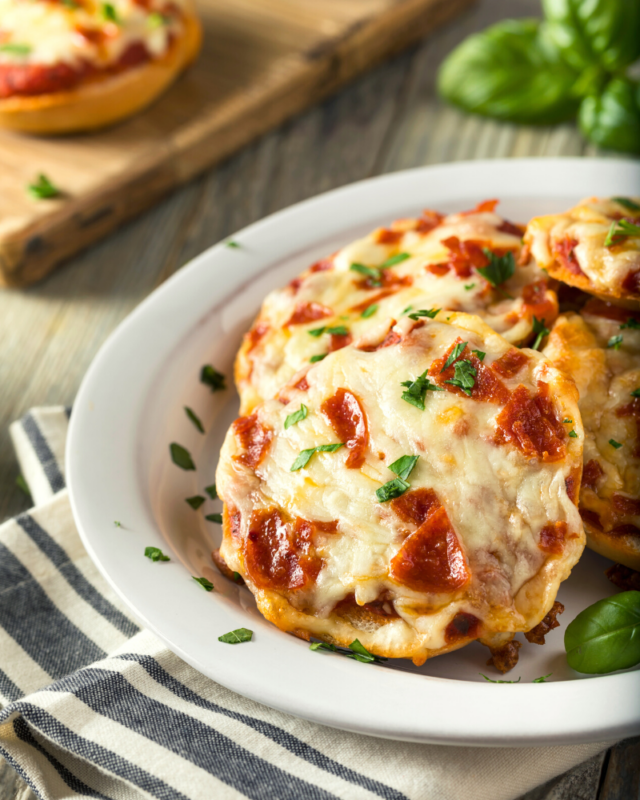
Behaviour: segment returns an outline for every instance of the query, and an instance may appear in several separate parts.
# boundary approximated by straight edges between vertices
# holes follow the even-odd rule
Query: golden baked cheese
[[[629,301],[637,303],[640,299],[640,198],[619,198],[601,199],[592,196],[565,213],[537,217],[531,220],[526,230],[525,241],[539,267],[546,269],[551,276],[585,291],[608,299]]]
[[[575,503],[581,479],[583,435],[574,383],[536,351],[515,348],[476,316],[442,310],[435,318],[383,320],[350,345],[305,368],[287,387],[233,424],[224,442],[216,475],[218,493],[225,503],[221,555],[230,569],[242,575],[264,616],[285,631],[347,646],[356,638],[371,652],[380,656],[412,658],[416,664],[477,639],[494,648],[537,626],[552,608],[559,585],[569,574],[584,548],[584,529]]]
[[[403,219],[351,244],[325,260],[319,261],[287,286],[268,295],[255,322],[243,341],[236,362],[236,381],[240,394],[243,414],[248,413],[259,401],[274,397],[281,386],[310,361],[343,347],[385,319],[436,307],[477,314],[510,342],[521,344],[532,337],[532,319],[545,320],[548,328],[557,315],[557,298],[547,285],[546,276],[532,263],[517,266],[521,248],[521,231],[495,213],[496,200],[480,204],[474,211],[444,216],[429,210],[419,219]],[[478,271],[478,267],[497,280],[495,287]],[[513,276],[500,281],[513,270]]]
[[[585,430],[583,479],[580,495],[580,510],[586,529],[588,547],[633,569],[640,570],[640,391],[640,315],[594,298],[580,312],[561,315],[555,323],[543,352],[558,367],[574,378],[580,394],[579,405]]]

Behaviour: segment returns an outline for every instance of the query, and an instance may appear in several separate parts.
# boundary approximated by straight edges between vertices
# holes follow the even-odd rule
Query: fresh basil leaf
[[[218,641],[231,644],[236,644],[251,641],[253,633],[251,630],[244,628],[240,628],[218,637]]]
[[[379,502],[386,502],[395,498],[399,497],[409,489],[410,484],[401,478],[397,478],[386,483],[376,490],[376,496]]]
[[[623,445],[615,440],[610,438],[609,443],[615,450],[622,448]]]
[[[640,55],[640,4],[634,0],[561,0],[543,0],[543,8],[547,21],[548,35],[560,52],[567,63],[579,71],[597,66],[606,71],[617,72],[634,62]]]
[[[620,334],[612,336],[607,343],[607,348],[611,348],[615,350],[619,350],[621,345],[623,341],[623,336]]]
[[[497,255],[485,247],[484,252],[490,262],[488,266],[477,268],[477,270],[494,288],[498,288],[504,283],[512,277],[515,271],[515,260],[513,252],[509,251],[501,257]]]
[[[468,342],[458,342],[454,347],[451,353],[447,359],[442,369],[441,370],[441,374],[459,357],[467,346]]]
[[[191,408],[185,406],[184,409],[187,416],[194,425],[198,431],[204,434],[205,432],[204,428],[200,419]]]
[[[577,100],[571,94],[579,73],[564,62],[540,21],[533,18],[501,22],[464,40],[445,60],[438,75],[438,90],[445,99],[467,111],[504,120],[529,124],[552,124],[572,118],[577,110]]]
[[[400,384],[407,389],[402,393],[401,398],[420,410],[425,411],[425,400],[427,391],[444,391],[444,389],[432,383],[426,376],[428,369],[413,381],[405,381]]]
[[[403,262],[411,257],[409,253],[403,252],[391,257],[385,261],[380,265],[379,269],[385,269],[396,265]]]
[[[545,325],[545,319],[539,320],[534,315],[532,320],[533,324],[533,333],[536,334],[536,338],[531,349],[538,350],[545,336],[549,335],[550,331]]]
[[[162,550],[156,547],[149,546],[145,548],[144,555],[152,561],[154,562],[163,561],[170,561],[170,558],[163,553]]]
[[[57,197],[61,194],[60,190],[51,182],[47,176],[41,173],[33,184],[28,185],[28,192],[36,199],[51,199]]]
[[[579,125],[584,135],[594,143],[604,148],[639,154],[640,150],[640,83],[623,77],[614,77],[600,94],[594,94],[584,98],[579,109]]]
[[[325,353],[324,354],[320,354],[312,356],[310,359],[310,363],[316,363],[322,361],[329,354]]]
[[[542,683],[546,682],[546,679],[550,677],[553,673],[550,673],[532,680],[533,683]]]
[[[195,470],[196,468],[194,463],[188,451],[180,445],[176,443],[171,443],[170,450],[171,457],[174,463],[179,467],[185,470]]]
[[[205,515],[205,519],[208,521],[213,522],[218,524],[222,524],[223,520],[222,514],[220,513],[211,513],[213,514]]]
[[[205,488],[204,490],[211,500],[214,500],[218,498],[216,483],[213,484]]]
[[[212,392],[220,391],[226,389],[225,376],[219,372],[211,365],[206,365],[202,367],[201,372],[200,379],[202,383],[210,387]]]
[[[603,674],[632,667],[640,663],[640,591],[627,591],[599,601],[584,610],[567,626],[564,639],[565,648],[569,665],[578,672],[589,674]]]
[[[361,318],[368,318],[372,316],[378,310],[379,306],[378,304],[372,304],[363,310],[361,314]]]
[[[482,362],[486,356],[486,353],[478,350],[472,350],[472,353],[477,356],[478,359]]]
[[[475,385],[475,378],[477,375],[477,371],[473,366],[471,362],[466,360],[461,360],[454,363],[454,378],[450,380],[445,381],[445,383],[451,384],[461,389],[467,396],[471,396],[472,390]]]
[[[204,589],[208,592],[211,592],[214,588],[214,584],[204,577],[200,577],[192,576],[193,580],[197,583]]]
[[[31,494],[28,486],[22,474],[18,474],[15,480],[16,485],[26,496],[31,497]]]
[[[358,263],[352,263],[350,266],[350,270],[355,271],[370,279],[373,285],[381,285],[381,281],[382,277],[380,269],[368,267],[365,265]]]
[[[422,309],[408,315],[411,320],[417,320],[422,317],[427,317],[431,319],[435,318],[441,309],[440,308],[436,309]]]
[[[629,318],[626,322],[620,325],[620,330],[629,329],[640,329],[640,322],[633,318]]]
[[[499,680],[494,680],[490,678],[482,673],[478,673],[487,681],[496,684],[515,684],[520,682],[521,678],[519,677],[517,681]]]
[[[629,198],[619,197],[612,197],[611,199],[615,202],[622,206],[627,210],[633,212],[640,212],[640,205]]]
[[[308,408],[303,404],[301,404],[300,409],[294,413],[290,414],[286,417],[284,425],[284,429],[286,430],[306,418],[308,414]]]
[[[335,452],[343,446],[343,443],[336,443],[330,444],[321,445],[301,451],[289,470],[292,471],[297,471],[302,468],[306,467],[313,455],[317,452]]]
[[[404,481],[406,481],[413,470],[420,456],[415,456],[405,455],[400,458],[387,467],[391,471]]]
[[[204,503],[206,498],[200,495],[196,495],[188,498],[187,497],[185,501],[195,510],[199,509]]]

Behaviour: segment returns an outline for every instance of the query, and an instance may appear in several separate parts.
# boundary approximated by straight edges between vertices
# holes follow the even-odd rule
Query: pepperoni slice
[[[459,278],[469,278],[473,272],[473,268],[485,268],[490,262],[482,249],[487,245],[481,242],[469,240],[461,241],[457,236],[453,236],[441,241],[452,253],[452,257],[449,263],[449,268],[456,272]]]
[[[395,273],[392,268],[386,268],[381,270],[377,278],[370,276],[363,279],[355,281],[356,287],[360,289],[388,288],[397,290],[403,287],[411,286],[413,283],[413,279],[411,275],[400,276]]]
[[[330,334],[329,352],[333,352],[340,349],[344,348],[352,342],[352,337],[350,333],[345,334]]]
[[[262,461],[273,437],[272,430],[262,425],[257,418],[257,413],[247,417],[240,417],[232,425],[237,438],[245,452],[240,455],[234,456],[234,460],[252,469],[256,468]]]
[[[245,561],[248,574],[256,585],[272,589],[296,589],[302,587],[306,581],[304,573],[289,537],[289,526],[277,508],[253,512],[245,545]]]
[[[427,234],[439,226],[444,218],[444,216],[435,211],[427,209],[423,211],[422,217],[417,222],[415,230],[421,234]]]
[[[396,293],[399,289],[384,289],[373,296],[350,308],[350,311],[355,312],[362,312],[371,306]]]
[[[510,221],[504,220],[500,226],[498,226],[497,230],[505,233],[513,235],[519,238],[522,238],[525,232],[525,227],[517,224],[511,223]]]
[[[358,349],[364,352],[373,352],[397,344],[402,340],[402,336],[397,332],[393,330],[390,330],[385,337],[379,344],[373,345],[364,345],[359,347]]]
[[[520,350],[512,347],[491,365],[492,370],[502,377],[506,378],[510,378],[516,375],[525,365],[531,359],[527,355]]]
[[[566,453],[566,446],[564,442],[566,435],[563,425],[555,415],[555,409],[550,399],[548,385],[541,382],[537,395],[533,397],[525,386],[519,384],[508,402],[496,418],[497,429],[495,441],[499,444],[511,443],[516,446],[525,457],[538,459],[547,462],[554,462],[563,459]]]
[[[332,316],[333,314],[332,310],[318,303],[312,302],[305,302],[297,305],[290,319],[286,324],[287,326],[294,325],[303,324]]]
[[[549,327],[556,318],[558,314],[558,306],[557,299],[547,292],[548,287],[546,281],[543,279],[525,286],[522,291],[523,301],[523,313],[530,320],[534,316],[539,320],[544,321]]]
[[[509,391],[490,368],[484,365],[477,356],[466,347],[458,357],[443,371],[444,366],[451,355],[456,345],[463,341],[459,336],[442,357],[433,361],[428,372],[430,378],[438,385],[453,393],[479,401],[505,404],[509,399]],[[447,382],[455,378],[455,363],[461,360],[469,361],[476,370],[475,382],[470,395],[465,394],[462,389]]]
[[[396,231],[388,229],[380,229],[376,236],[376,240],[378,244],[395,244],[399,242],[404,235],[404,231]]]
[[[631,270],[626,275],[622,283],[622,288],[627,292],[633,294],[640,294],[640,270]]]
[[[314,273],[331,270],[334,266],[333,257],[321,260],[313,264],[310,268],[310,272]]]
[[[449,273],[450,269],[449,263],[445,263],[443,264],[431,264],[427,265],[425,269],[430,273],[440,277]]]
[[[622,516],[636,516],[640,515],[640,499],[626,496],[617,493],[612,495],[612,503],[615,510]]]
[[[391,562],[391,575],[396,581],[417,591],[437,593],[454,591],[468,582],[470,576],[460,544],[444,508],[440,506],[431,512],[423,524],[407,538],[399,551]]]
[[[583,486],[593,488],[596,486],[597,482],[604,474],[604,470],[598,461],[593,459],[585,464],[583,472],[582,481]]]
[[[565,486],[568,498],[576,505],[577,505],[579,487],[580,485],[580,468],[576,466],[570,473],[565,480]]]
[[[581,268],[575,255],[574,248],[579,244],[577,240],[570,238],[565,238],[555,243],[553,249],[559,261],[568,272],[575,275],[587,277]]]
[[[561,520],[560,522],[550,523],[544,526],[540,533],[540,537],[539,546],[542,551],[551,554],[559,555],[562,554],[567,533],[567,523]]]
[[[477,213],[489,212],[493,212],[500,201],[496,199],[492,199],[479,202],[475,208],[464,212],[460,212],[460,216],[464,216],[471,215]]]
[[[425,522],[431,511],[440,506],[440,503],[435,492],[431,489],[427,488],[419,488],[408,492],[393,500],[390,504],[393,511],[405,522],[411,522],[421,525]]]
[[[474,639],[480,637],[481,627],[481,623],[479,619],[472,614],[465,612],[458,612],[447,626],[444,633],[445,643],[450,644],[465,639]]]
[[[268,324],[263,322],[258,322],[246,335],[248,346],[247,352],[249,353],[254,350],[265,335],[266,335],[270,328]]]
[[[339,440],[343,442],[349,451],[345,464],[346,468],[360,468],[364,463],[369,440],[368,424],[366,416],[361,404],[357,397],[349,391],[341,388],[330,398],[324,401],[321,410],[334,430]]]

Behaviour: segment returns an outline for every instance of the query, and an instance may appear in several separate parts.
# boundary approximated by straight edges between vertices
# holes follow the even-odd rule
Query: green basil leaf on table
[[[563,61],[539,20],[526,19],[501,22],[480,33],[470,36],[445,59],[438,76],[438,90],[444,98],[465,110],[499,119],[530,124],[551,124],[569,119],[575,116],[579,104],[572,91],[579,74]]]
[[[568,664],[578,672],[589,674],[603,674],[632,667],[640,663],[640,591],[627,591],[599,601],[582,611],[567,627],[564,640]]]
[[[609,149],[640,154],[640,83],[626,78],[616,77],[607,84],[602,94],[585,97],[580,106],[579,113],[579,125],[584,135],[597,145]]]
[[[595,65],[611,72],[615,72],[633,63],[640,55],[640,2],[635,0],[560,0],[543,0],[542,4],[546,19],[549,36],[568,64],[579,70],[588,69]]]

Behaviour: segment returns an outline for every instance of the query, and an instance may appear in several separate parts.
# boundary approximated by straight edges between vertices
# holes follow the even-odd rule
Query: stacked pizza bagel
[[[450,216],[427,210],[419,218],[398,220],[311,266],[284,288],[268,295],[238,354],[235,373],[242,407],[223,444],[216,481],[224,505],[222,546],[213,558],[226,574],[238,573],[252,592],[263,615],[285,631],[334,646],[357,645],[375,657],[409,657],[417,664],[478,639],[490,648],[494,665],[505,672],[517,662],[516,632],[539,644],[555,622],[557,589],[579,559],[588,535],[590,547],[631,566],[637,566],[640,520],[635,519],[640,448],[635,425],[640,407],[640,375],[636,362],[640,333],[633,306],[640,298],[631,272],[640,271],[639,238],[629,234],[640,214],[636,199],[588,201],[565,215],[533,219],[527,229],[499,217],[494,200]]]

